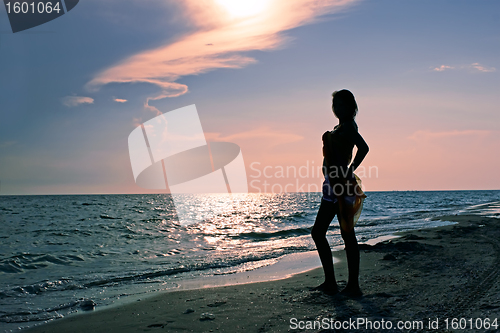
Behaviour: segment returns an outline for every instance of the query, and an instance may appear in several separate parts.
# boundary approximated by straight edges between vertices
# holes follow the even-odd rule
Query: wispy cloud
[[[271,128],[267,126],[262,126],[262,127],[225,136],[223,136],[219,133],[205,133],[205,136],[208,141],[218,141],[233,142],[238,143],[246,140],[250,140],[254,143],[258,140],[263,140],[266,147],[273,147],[279,145],[300,141],[304,139],[304,137],[294,133],[277,130]]]
[[[488,67],[481,65],[478,63],[474,63],[470,65],[470,68],[477,71],[482,72],[492,72],[496,71],[496,68],[492,67]]]
[[[10,147],[16,144],[18,142],[14,141],[6,141],[4,142],[0,142],[0,148],[5,148]]]
[[[442,65],[433,69],[434,71],[438,71],[439,72],[447,70],[454,69],[454,67],[446,65]]]
[[[254,50],[271,50],[283,46],[285,39],[281,32],[315,21],[321,16],[339,11],[358,0],[267,0],[261,11],[249,17],[230,15],[232,10],[237,14],[233,7],[224,7],[219,0],[188,0],[186,4],[186,8],[199,27],[197,31],[181,38],[173,43],[139,53],[97,74],[86,86],[90,89],[97,89],[101,86],[111,83],[128,83],[143,82],[153,84],[161,88],[161,92],[146,99],[145,107],[160,112],[150,105],[148,101],[179,96],[188,92],[188,87],[184,84],[176,82],[180,77],[201,74],[219,68],[241,68],[257,61],[241,53]]]
[[[120,103],[124,103],[128,101],[125,99],[114,98],[113,100],[116,102]]]
[[[417,131],[407,138],[417,141],[437,139],[444,138],[454,137],[473,136],[483,136],[487,135],[491,132],[487,130],[463,130],[461,131],[457,130],[452,131],[433,132],[427,131]]]
[[[485,73],[490,72],[495,72],[497,68],[484,66],[476,62],[469,65],[452,66],[448,65],[440,65],[442,66],[432,68],[433,71],[441,72],[451,70],[468,70],[474,72],[481,72]]]
[[[77,106],[81,104],[92,104],[94,103],[94,99],[89,97],[77,96],[66,96],[61,99],[62,104],[68,107],[73,107]]]

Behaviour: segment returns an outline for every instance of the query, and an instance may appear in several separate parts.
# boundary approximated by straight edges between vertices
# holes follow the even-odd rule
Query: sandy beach
[[[496,331],[495,319],[500,317],[500,281],[498,275],[500,267],[500,231],[497,218],[468,215],[441,216],[442,221],[459,222],[450,226],[406,232],[398,238],[373,245],[360,245],[361,255],[361,268],[360,283],[364,296],[353,299],[338,295],[330,296],[309,289],[322,283],[323,273],[319,268],[281,280],[204,289],[174,291],[160,294],[128,304],[97,311],[74,315],[29,329],[26,332],[260,332],[327,332],[331,331],[442,332],[453,331],[453,324],[460,325],[467,331],[484,331],[485,325],[491,331]],[[337,278],[341,286],[346,284],[347,270],[344,251],[337,251],[333,256],[339,260],[335,265]]]

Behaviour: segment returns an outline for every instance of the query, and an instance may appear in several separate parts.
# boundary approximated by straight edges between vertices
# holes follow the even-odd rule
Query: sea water
[[[179,224],[171,195],[56,195],[34,196],[0,196],[0,330],[6,331],[15,330],[91,308],[92,301],[101,308],[127,298],[143,296],[162,290],[177,288],[187,281],[256,270],[262,267],[272,271],[274,264],[286,255],[307,252],[315,249],[310,233],[321,199],[320,193],[284,193],[280,194],[250,194],[240,197],[237,206],[201,222],[184,225]],[[364,204],[364,209],[356,228],[358,240],[363,241],[400,231],[439,226],[447,223],[431,219],[442,215],[473,212],[499,217],[499,211],[482,209],[484,203],[500,201],[500,191],[405,191],[401,192],[369,192]],[[342,244],[337,220],[330,225],[328,239],[332,246]],[[204,195],[198,198],[209,206],[218,199],[216,195]]]

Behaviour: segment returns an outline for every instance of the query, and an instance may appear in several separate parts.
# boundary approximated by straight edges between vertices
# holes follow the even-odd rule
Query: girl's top
[[[363,201],[366,197],[361,188],[361,181],[355,174],[349,174],[349,164],[351,163],[354,144],[351,140],[352,132],[358,132],[358,127],[354,120],[353,121],[340,123],[332,131],[328,131],[323,134],[323,173],[325,177],[323,184],[323,200],[337,203],[338,197],[342,197],[341,203],[339,207],[342,214],[339,214],[339,219],[344,230],[351,230],[356,223],[360,215],[362,209]],[[345,188],[343,187],[348,181],[355,182],[355,188],[354,195],[349,196],[342,193]]]
[[[323,166],[327,166],[327,161],[331,162],[332,166],[336,166],[343,169],[348,166],[352,159],[352,153],[354,145],[350,138],[353,132],[358,132],[358,127],[354,120],[341,123],[334,128],[333,131],[328,131],[323,134],[323,154],[324,158]],[[346,168],[345,172],[347,172]]]

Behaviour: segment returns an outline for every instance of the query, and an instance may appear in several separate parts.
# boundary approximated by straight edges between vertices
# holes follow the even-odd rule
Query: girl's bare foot
[[[356,286],[352,287],[348,285],[340,292],[341,295],[352,298],[361,297],[363,294],[359,287],[360,286]]]
[[[320,285],[316,287],[311,289],[311,291],[320,291],[328,295],[334,295],[340,292],[339,291],[337,284],[330,284],[326,282],[325,282]]]

